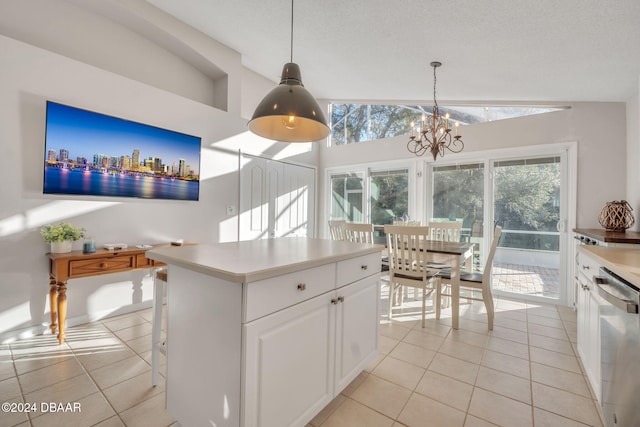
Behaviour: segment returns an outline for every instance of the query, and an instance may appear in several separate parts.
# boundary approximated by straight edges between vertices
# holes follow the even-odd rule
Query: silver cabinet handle
[[[340,296],[337,298],[338,302],[344,302],[344,297],[342,296]]]
[[[297,289],[300,291],[304,291],[306,288],[306,284],[304,283],[300,283],[297,285]]]
[[[590,266],[588,265],[584,265],[581,267],[585,270],[591,269],[590,268]]]
[[[335,299],[331,299],[331,304],[332,304],[336,305],[338,302],[338,300],[334,298]]]
[[[368,266],[366,265],[361,265],[361,270],[367,270],[368,268]]]

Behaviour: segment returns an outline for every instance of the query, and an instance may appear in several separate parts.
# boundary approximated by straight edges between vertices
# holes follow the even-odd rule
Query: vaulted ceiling
[[[303,82],[316,97],[333,100],[405,101],[428,101],[432,99],[433,75],[429,62],[437,60],[444,64],[438,71],[438,100],[465,102],[492,102],[625,101],[638,92],[640,73],[640,0],[496,0],[476,1],[454,0],[296,0],[294,5],[293,60],[301,66]],[[291,2],[284,0],[146,0],[154,5],[239,52],[246,67],[277,82],[282,67],[290,58]]]

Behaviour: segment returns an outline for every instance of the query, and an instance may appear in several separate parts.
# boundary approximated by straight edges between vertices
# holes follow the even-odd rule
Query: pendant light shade
[[[250,131],[265,138],[287,142],[307,142],[320,140],[328,136],[329,132],[325,117],[319,105],[312,95],[302,84],[300,69],[296,63],[286,63],[283,68],[280,84],[266,95],[256,109],[251,120],[248,124]]]
[[[291,0],[291,38],[290,61],[284,65],[281,78],[280,84],[266,95],[256,109],[248,125],[250,131],[264,138],[286,142],[307,142],[316,141],[327,137],[330,131],[323,113],[318,103],[302,83],[300,68],[293,60],[293,23],[294,1]]]

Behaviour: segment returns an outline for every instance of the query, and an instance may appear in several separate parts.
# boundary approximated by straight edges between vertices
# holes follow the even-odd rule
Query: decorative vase
[[[50,245],[50,252],[53,253],[66,253],[71,252],[72,248],[72,243],[74,243],[70,240],[64,240],[66,241],[58,242],[51,242]]]
[[[617,201],[607,202],[600,214],[599,218],[599,222],[606,230],[611,231],[625,232],[625,230],[633,225],[635,221],[632,212],[631,214],[632,208],[626,200]]]

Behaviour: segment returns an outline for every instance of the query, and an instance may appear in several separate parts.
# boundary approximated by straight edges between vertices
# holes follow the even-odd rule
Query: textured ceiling
[[[301,66],[304,84],[317,98],[335,100],[408,101],[431,101],[433,87],[431,61],[438,60],[444,64],[438,71],[438,100],[468,102],[625,101],[638,92],[640,72],[640,0],[357,0],[295,0],[293,60]],[[291,4],[288,0],[146,0],[150,3],[239,52],[246,67],[277,82],[283,65],[289,61]]]

